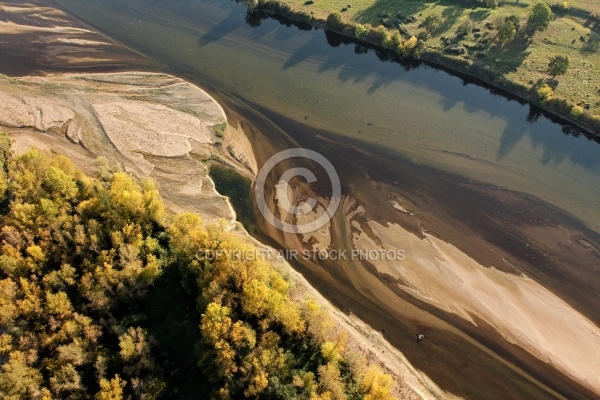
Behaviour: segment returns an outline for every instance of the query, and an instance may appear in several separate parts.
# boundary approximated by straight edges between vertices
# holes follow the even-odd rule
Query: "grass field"
[[[294,10],[308,14],[317,19],[325,19],[332,12],[340,12],[345,23],[377,27],[384,24],[391,34],[399,28],[406,35],[416,35],[427,50],[438,52],[450,57],[486,66],[496,75],[531,88],[537,87],[546,83],[554,89],[554,99],[566,99],[570,106],[577,105],[584,107],[587,118],[600,118],[600,21],[593,14],[600,14],[600,0],[569,0],[567,9],[559,9],[557,0],[513,0],[502,2],[496,8],[468,7],[468,0],[317,0],[313,2],[304,0],[282,0]],[[531,39],[520,35],[506,45],[501,45],[496,39],[500,22],[510,15],[518,15],[523,29],[534,4],[539,1],[554,5],[554,18],[546,31],[536,32]],[[557,54],[569,57],[570,65],[566,74],[552,79],[547,72],[549,59]],[[440,17],[439,27],[432,34],[426,35],[422,22],[431,14]],[[450,47],[457,47],[464,54],[453,54],[448,51]]]

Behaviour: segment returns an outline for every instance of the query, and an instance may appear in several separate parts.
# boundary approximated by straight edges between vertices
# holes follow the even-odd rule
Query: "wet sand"
[[[112,72],[138,70],[155,71],[159,69],[157,63],[130,50],[95,32],[89,27],[53,7],[48,7],[48,2],[34,2],[25,4],[3,2],[0,9],[0,72],[12,76],[23,76],[56,72],[75,72],[79,71],[94,72]]]
[[[418,236],[429,235],[449,243],[481,265],[517,277],[525,275],[563,300],[578,320],[589,320],[589,326],[596,330],[600,319],[598,292],[600,265],[600,236],[582,223],[552,206],[532,197],[471,181],[464,178],[395,158],[382,157],[386,150],[350,141],[291,120],[254,105],[262,115],[289,134],[289,144],[304,146],[319,151],[333,162],[344,183],[344,192],[364,207],[363,221],[393,222]],[[299,260],[297,267],[311,282],[339,307],[352,312],[381,331],[388,340],[404,352],[413,365],[423,370],[446,391],[468,398],[554,398],[559,397],[587,399],[596,397],[594,382],[582,383],[564,373],[565,367],[556,365],[523,344],[512,344],[498,327],[490,325],[490,315],[472,315],[467,319],[409,294],[400,288],[405,282],[364,262],[310,262]],[[338,216],[333,238],[333,248],[352,248],[350,227],[342,228],[344,217]],[[282,235],[268,226],[263,226],[264,233],[272,239],[273,246],[297,247],[299,242]],[[543,337],[532,347],[544,349],[544,332],[561,330],[560,312],[556,312],[557,322],[544,324],[543,320],[531,328],[540,331]],[[573,344],[575,350],[588,349],[592,364],[598,347],[587,348],[596,337],[592,334],[590,343]],[[415,332],[423,332],[431,339],[426,346],[415,346]],[[580,379],[588,373],[593,379],[596,366],[589,364],[580,367]],[[263,122],[263,141],[271,141],[269,133],[281,135]],[[393,203],[399,199],[410,213],[401,212]],[[558,351],[568,354],[559,343],[554,343]],[[580,362],[574,354],[566,362]],[[526,301],[519,305],[526,309]]]

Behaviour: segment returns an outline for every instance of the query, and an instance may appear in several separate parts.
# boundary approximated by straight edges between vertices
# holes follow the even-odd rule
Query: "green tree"
[[[532,35],[537,31],[542,31],[546,30],[550,23],[553,17],[553,14],[549,6],[545,2],[540,2],[535,5],[532,10],[528,18],[527,23],[527,34]]]
[[[368,31],[366,27],[365,29],[365,26],[361,24],[357,24],[354,29],[354,33],[355,37],[360,39],[364,38]]]
[[[442,19],[437,15],[429,15],[424,19],[422,24],[428,34],[433,35],[435,34],[440,27],[442,23]]]
[[[568,56],[563,56],[557,55],[559,56],[552,57],[549,62],[547,71],[549,75],[551,75],[553,79],[558,75],[565,75],[568,70],[569,64],[570,62]]]
[[[511,22],[505,21],[500,26],[498,33],[498,41],[503,45],[504,45],[513,40],[516,35],[517,31],[514,26]]]
[[[329,14],[326,20],[326,25],[327,29],[334,30],[340,30],[343,26],[342,18],[341,14],[337,12],[334,12]]]
[[[515,15],[512,15],[508,17],[500,24],[497,37],[499,42],[503,45],[507,44],[514,39],[518,32],[520,28],[520,21],[519,17]]]

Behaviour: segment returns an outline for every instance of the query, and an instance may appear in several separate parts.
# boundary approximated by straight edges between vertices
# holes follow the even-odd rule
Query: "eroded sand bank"
[[[161,185],[168,201],[182,202],[185,208],[199,212],[209,221],[225,217],[231,220],[233,212],[223,197],[217,194],[207,174],[206,165],[199,160],[221,157],[251,175],[255,162],[251,153],[243,153],[251,148],[244,135],[231,128],[229,140],[236,143],[247,164],[242,164],[218,149],[222,140],[216,135],[215,127],[226,122],[224,110],[202,89],[169,75],[137,72],[106,74],[63,74],[40,77],[12,78],[0,77],[0,100],[4,105],[0,110],[0,124],[16,135],[18,149],[21,136],[41,143],[49,138],[40,134],[36,138],[33,132],[52,134],[79,145],[95,156],[103,155],[122,164],[124,168],[140,176],[153,176]],[[62,152],[59,146],[55,151]]]

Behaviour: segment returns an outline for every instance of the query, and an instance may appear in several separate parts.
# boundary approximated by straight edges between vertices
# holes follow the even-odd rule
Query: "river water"
[[[543,117],[531,118],[529,106],[491,93],[486,89],[426,65],[406,72],[399,64],[380,61],[373,52],[358,55],[354,45],[331,46],[322,30],[303,31],[271,19],[263,20],[259,27],[253,27],[245,23],[245,6],[228,1],[94,0],[58,0],[59,4],[123,43],[197,79],[203,86],[230,93],[295,119],[308,118],[307,122],[343,135],[382,145],[403,157],[488,183],[534,195],[571,213],[596,230],[600,230],[600,145],[587,139],[563,134],[561,126]]]
[[[600,233],[600,144],[581,135],[562,133],[566,129],[521,103],[427,65],[404,65],[382,60],[372,51],[350,44],[345,44],[321,30],[306,30],[272,19],[247,21],[244,5],[224,0],[53,0],[57,4],[114,39],[161,62],[170,70],[185,76],[210,92],[229,110],[249,109],[265,115],[297,143],[310,147],[314,136],[311,129],[334,140],[347,141],[373,149],[381,149],[381,159],[388,165],[403,165],[399,160],[444,171],[452,175],[519,192],[546,201]],[[469,398],[479,398],[487,391],[486,382],[471,383],[469,378],[459,385],[455,374],[436,369],[436,357],[447,355],[443,347],[425,356],[408,348],[408,358],[449,389],[463,389],[467,383],[481,392],[459,393]],[[505,376],[503,384],[523,387],[510,396],[499,395],[495,398],[519,398],[532,389],[530,398],[546,398],[524,383],[516,384],[513,373],[487,361],[467,368],[479,369],[496,368],[489,374]],[[361,316],[370,323],[390,317],[386,314],[375,317],[376,306],[366,305]],[[320,274],[310,282],[331,298],[335,297],[333,284],[319,286]],[[261,159],[270,154],[264,143],[254,143]],[[345,165],[350,152],[346,152],[335,165]],[[470,348],[456,340],[453,345],[465,352]],[[393,170],[384,172],[391,182],[395,181]],[[402,346],[404,338],[396,337],[393,344]],[[456,365],[467,370],[462,359],[457,359]],[[410,321],[400,321],[407,330],[411,329]],[[266,124],[257,129],[271,129]],[[327,157],[336,157],[330,150]],[[349,293],[346,286],[340,292]]]

